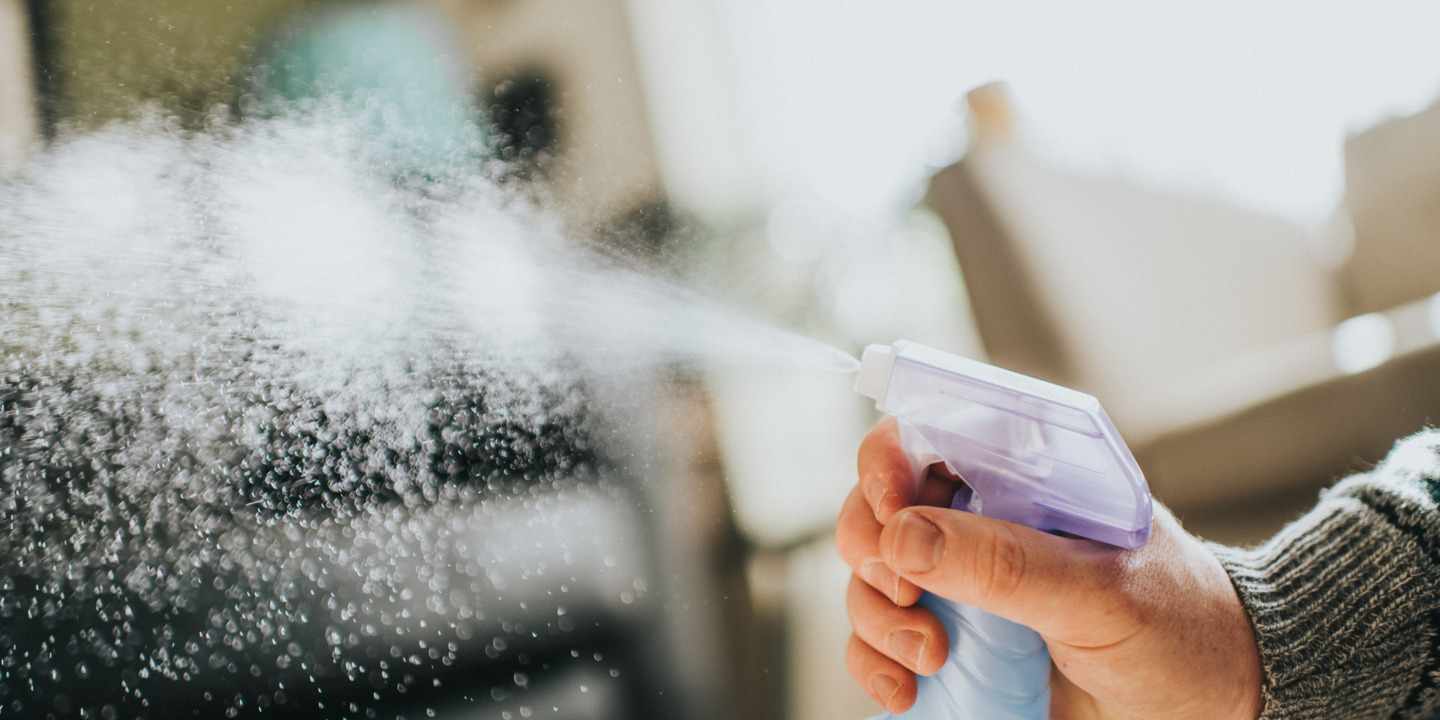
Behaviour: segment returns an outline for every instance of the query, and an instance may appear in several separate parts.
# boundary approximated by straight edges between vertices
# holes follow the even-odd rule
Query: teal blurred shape
[[[482,161],[490,154],[488,140],[480,123],[482,112],[470,89],[477,84],[466,69],[465,52],[439,14],[415,4],[396,2],[357,2],[303,13],[283,24],[262,46],[251,75],[253,86],[250,100],[242,106],[248,115],[327,116],[351,124],[365,140],[365,155],[396,173],[432,176]]]

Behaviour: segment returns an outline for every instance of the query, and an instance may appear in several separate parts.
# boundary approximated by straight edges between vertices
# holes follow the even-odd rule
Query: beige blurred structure
[[[34,80],[34,66],[31,62],[29,28],[23,0],[0,0],[0,166],[15,162],[37,137],[39,126]]]
[[[1440,288],[1437,270],[1440,266],[1440,103],[1412,116],[1384,121],[1348,139],[1344,148],[1346,174],[1345,207],[1353,229],[1353,242],[1348,258],[1339,271],[1340,286],[1349,308],[1357,313],[1381,311],[1430,294]]]
[[[426,0],[455,19],[456,28],[472,51],[471,65],[492,82],[516,73],[535,72],[550,80],[561,109],[558,161],[553,176],[555,195],[566,205],[571,221],[585,228],[622,215],[661,198],[659,175],[624,0],[537,0],[498,2],[474,2],[458,0]]]
[[[1380,459],[1395,439],[1440,418],[1440,351],[1433,293],[1440,289],[1440,173],[1429,159],[1440,158],[1440,113],[1434,110],[1366,132],[1347,143],[1347,206],[1355,234],[1354,253],[1324,262],[1311,235],[1280,220],[1216,203],[1141,190],[1123,183],[1079,177],[1038,164],[1012,143],[994,137],[995,88],[988,87],[975,97],[978,134],[964,160],[934,175],[928,196],[951,230],[986,351],[997,364],[1080,388],[1099,396],[1132,446],[1157,496],[1180,511],[1207,512],[1287,493],[1309,495],[1343,473]]]

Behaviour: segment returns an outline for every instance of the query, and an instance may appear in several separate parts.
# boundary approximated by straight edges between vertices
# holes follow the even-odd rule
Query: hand
[[[873,427],[859,451],[859,482],[844,504],[837,526],[837,548],[853,572],[847,599],[853,630],[846,661],[854,678],[890,713],[902,712],[914,704],[917,673],[932,674],[944,663],[948,643],[943,626],[930,612],[915,604],[923,590],[997,614],[1035,629],[1045,639],[1053,661],[1051,718],[1070,720],[1097,718],[1165,718],[1169,720],[1253,720],[1261,713],[1263,675],[1251,624],[1220,562],[1158,503],[1150,542],[1139,549],[1124,550],[1093,541],[1050,535],[1019,525],[947,509],[958,481],[932,469],[922,478],[915,478],[900,448],[896,421],[889,417]]]

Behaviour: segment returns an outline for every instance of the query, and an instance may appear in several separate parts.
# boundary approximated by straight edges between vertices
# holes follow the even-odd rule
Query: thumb
[[[880,541],[881,558],[898,574],[933,594],[987,611],[1028,626],[1047,636],[1071,636],[1093,632],[1105,606],[1103,596],[1115,593],[1122,566],[1120,550],[1093,541],[1053,536],[1021,525],[949,509],[917,506],[900,511],[884,527]]]

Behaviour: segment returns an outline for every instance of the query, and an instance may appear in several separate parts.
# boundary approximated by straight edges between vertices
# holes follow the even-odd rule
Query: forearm
[[[1211,546],[1233,581],[1254,625],[1266,675],[1264,720],[1400,718],[1427,718],[1440,704],[1434,676],[1440,669],[1440,518],[1440,453],[1440,433],[1432,431],[1406,440],[1373,472],[1349,478],[1326,493],[1316,508],[1263,545],[1250,550]]]

